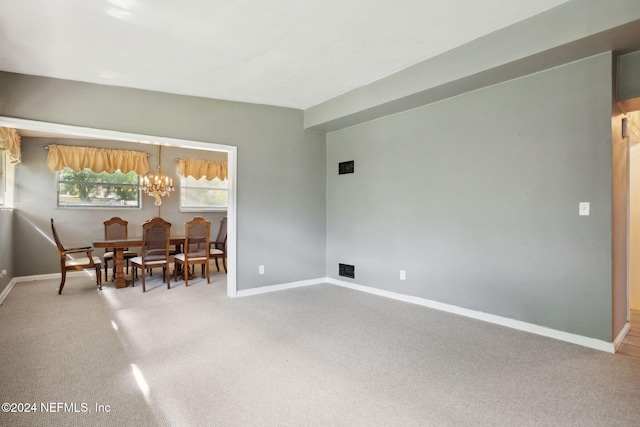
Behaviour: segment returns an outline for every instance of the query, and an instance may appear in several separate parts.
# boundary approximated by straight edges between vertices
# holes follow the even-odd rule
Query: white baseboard
[[[360,285],[331,278],[323,279],[328,283],[397,300],[411,303],[435,309],[507,327],[579,345],[611,353],[615,353],[615,348],[614,343],[557,330],[542,326],[500,316],[486,313],[463,308],[426,299]]]
[[[4,300],[7,296],[14,285],[17,281],[16,278],[13,278],[7,285],[3,291],[4,292],[0,293],[0,305],[2,304]]]
[[[33,275],[29,276],[24,276],[16,277],[13,279],[17,282],[22,282],[38,280],[53,279],[61,279],[61,273],[48,273],[50,274]],[[67,273],[66,277],[72,277],[84,275],[88,275],[95,280],[95,270],[82,270],[80,271],[71,271]]]
[[[261,287],[237,291],[237,297],[243,297],[313,285],[327,283],[380,296],[414,304],[471,318],[559,340],[610,353],[614,353],[628,332],[630,327],[628,322],[613,343],[553,329],[546,327],[487,313],[481,312],[422,298],[369,287],[327,277],[313,279]],[[18,277],[13,279],[0,295],[0,305],[16,282],[60,277],[60,273],[43,275]],[[69,272],[68,276],[86,274],[95,275],[87,271],[83,272]]]
[[[61,273],[49,273],[51,274],[46,274],[14,277],[5,288],[0,295],[0,304],[2,304],[4,300],[11,290],[16,283],[40,280],[55,279],[61,279]],[[78,276],[85,274],[90,275],[95,281],[95,272],[86,270],[81,271],[72,271],[67,273],[67,277],[71,277]]]
[[[241,297],[256,295],[266,293],[307,286],[325,283],[327,283],[327,278],[321,278],[317,279],[313,279],[268,286],[261,287],[244,290],[238,290],[236,296]]]
[[[8,284],[0,295],[0,304],[2,304],[4,300],[7,296],[15,284],[20,282],[24,282],[38,280],[57,278],[61,277],[60,272],[56,274],[49,274],[26,276],[14,277]]]
[[[546,327],[500,316],[463,308],[456,306],[422,298],[369,287],[327,277],[315,279],[238,291],[237,297],[247,296],[318,284],[327,283],[380,296],[414,304],[471,318],[559,340],[614,354],[617,347],[616,343],[611,343],[597,339],[583,336]],[[619,340],[624,338],[626,332],[619,335]]]
[[[15,277],[14,280],[17,282],[23,282],[41,280],[55,279],[59,279],[62,275],[59,273],[49,273],[51,274],[46,274],[26,276]],[[71,272],[67,275],[70,276],[72,275],[72,273],[76,274],[80,272]]]
[[[618,335],[614,341],[613,346],[614,344],[614,349],[617,350],[624,340],[626,336],[630,330],[631,329],[630,322],[626,322],[620,333]]]

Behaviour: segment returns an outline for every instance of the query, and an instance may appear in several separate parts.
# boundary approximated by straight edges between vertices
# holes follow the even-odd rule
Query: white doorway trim
[[[228,145],[148,135],[128,133],[123,132],[51,123],[0,116],[0,126],[18,129],[42,132],[61,135],[123,141],[146,144],[157,143],[179,148],[218,151],[226,152],[228,156],[228,173],[229,185],[227,219],[228,236],[227,241],[227,296],[236,298],[237,290],[237,262],[236,258],[237,250],[237,228],[236,224],[237,212],[236,206],[237,202],[237,147]]]
[[[636,181],[640,173],[640,169],[638,168],[640,152],[640,144],[631,145],[631,141],[629,141],[630,145],[629,152],[629,188],[628,209],[629,215],[628,238],[629,243],[628,262],[628,269],[627,306],[628,322],[630,319],[631,308],[637,308],[637,295],[640,290],[638,271],[638,265],[635,261],[640,253],[640,240],[634,237],[640,223],[640,215],[639,206],[636,198],[640,192],[640,187]]]

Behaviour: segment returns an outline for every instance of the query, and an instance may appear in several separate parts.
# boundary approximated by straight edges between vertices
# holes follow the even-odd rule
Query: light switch
[[[590,212],[590,203],[588,202],[579,202],[579,215],[582,216],[589,216]]]

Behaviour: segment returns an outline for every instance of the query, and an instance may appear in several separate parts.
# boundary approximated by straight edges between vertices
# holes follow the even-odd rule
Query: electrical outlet
[[[5,277],[7,275],[7,271],[3,269],[0,273],[0,278]]]
[[[406,274],[405,270],[400,270],[400,280],[406,280]]]
[[[590,212],[590,203],[588,202],[579,202],[579,215],[582,216],[589,216]]]
[[[259,268],[259,274],[261,275],[265,274],[265,272],[264,265],[260,265]]]

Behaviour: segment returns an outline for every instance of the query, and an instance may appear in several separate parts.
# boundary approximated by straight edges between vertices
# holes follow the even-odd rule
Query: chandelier
[[[157,173],[149,173],[140,177],[140,181],[139,184],[143,192],[150,196],[155,198],[155,206],[159,206],[162,204],[161,197],[166,196],[170,196],[170,193],[174,190],[172,178],[161,173],[161,146],[158,144],[158,152],[157,159],[158,157]]]

